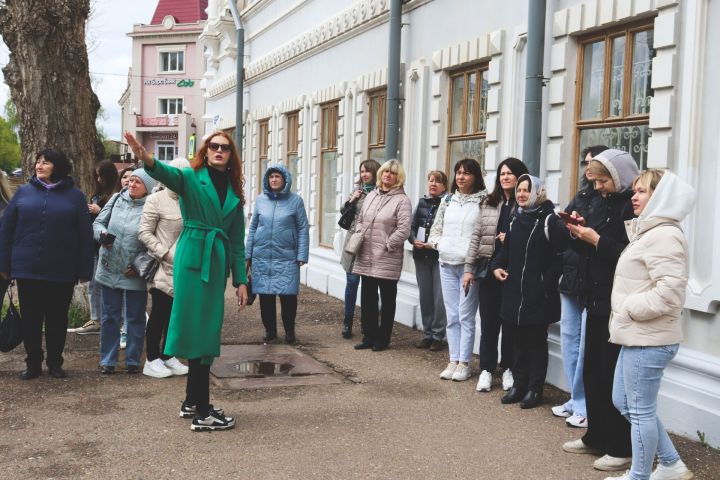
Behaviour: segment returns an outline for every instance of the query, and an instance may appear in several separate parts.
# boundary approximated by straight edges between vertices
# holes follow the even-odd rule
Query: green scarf
[[[362,189],[365,194],[367,194],[371,192],[371,191],[375,189],[376,185],[371,183],[372,184],[363,184]]]

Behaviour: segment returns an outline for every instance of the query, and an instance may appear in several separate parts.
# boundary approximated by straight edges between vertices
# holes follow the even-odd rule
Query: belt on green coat
[[[202,222],[194,220],[186,220],[183,227],[197,229],[207,231],[203,250],[201,272],[201,280],[207,284],[209,281],[209,276],[212,254],[212,250],[217,236],[219,235],[225,244],[226,273],[231,264],[230,259],[229,238],[223,229],[216,227],[212,227]]]

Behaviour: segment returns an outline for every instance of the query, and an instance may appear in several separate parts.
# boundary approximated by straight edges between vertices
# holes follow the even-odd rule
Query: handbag
[[[364,239],[365,232],[372,226],[376,217],[379,213],[388,200],[386,200],[377,210],[374,215],[369,225],[364,228],[362,232],[358,231],[354,232],[349,238],[346,243],[344,249],[345,252],[354,256],[355,256],[359,253],[363,243]]]
[[[352,203],[341,215],[340,220],[339,218],[338,224],[341,228],[345,230],[349,230],[352,224],[355,219],[357,212],[356,204]]]
[[[146,252],[142,252],[133,259],[132,264],[133,269],[137,272],[139,276],[147,282],[151,282],[153,279],[160,265],[159,261]]]
[[[247,287],[248,295],[246,303],[247,306],[251,306],[254,302],[257,296],[252,290],[252,281],[251,277],[248,277]]]
[[[486,257],[481,257],[477,263],[475,267],[474,279],[480,281],[484,281],[489,276],[490,272],[490,259]]]
[[[19,345],[22,341],[22,322],[21,317],[14,303],[13,295],[11,288],[8,291],[8,298],[9,300],[8,309],[0,324],[0,352],[9,352]]]

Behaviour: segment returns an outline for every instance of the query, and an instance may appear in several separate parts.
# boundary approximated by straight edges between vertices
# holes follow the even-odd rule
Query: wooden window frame
[[[299,116],[300,110],[286,113],[286,149],[285,160],[288,170],[290,170],[290,157],[293,155],[299,155]],[[293,178],[294,185],[294,191],[296,192],[300,191],[299,185],[296,178]]]
[[[318,244],[323,247],[329,248],[333,248],[333,244],[322,243],[323,231],[324,197],[323,185],[324,177],[324,166],[323,153],[337,152],[337,126],[339,110],[339,101],[333,101],[320,105],[320,133],[319,138],[320,148],[319,153],[320,175],[319,216],[318,229],[319,233],[318,238]],[[334,111],[334,116],[330,114],[329,125],[325,125],[325,111]],[[325,135],[330,132],[333,135]]]
[[[268,119],[258,120],[258,176],[259,195],[263,193],[263,178],[265,171],[263,167],[265,161],[267,161],[269,156],[269,145],[268,141],[269,131],[269,118]]]
[[[385,148],[386,144],[387,120],[387,89],[380,89],[367,93],[368,98],[367,102],[368,110],[368,121],[367,140],[368,158],[369,158],[371,149]],[[374,126],[373,117],[372,104],[374,98],[378,98],[378,124]],[[372,133],[374,129],[377,136],[377,143],[371,143]]]
[[[445,171],[450,179],[451,162],[450,155],[451,149],[451,145],[454,141],[469,140],[486,139],[486,132],[487,125],[485,122],[485,129],[480,131],[480,125],[482,82],[482,74],[489,71],[489,63],[482,63],[449,72],[449,79],[447,115],[447,128],[446,151]],[[477,76],[475,96],[476,100],[474,119],[475,125],[472,133],[453,134],[453,114],[454,80],[455,78],[462,75],[466,77],[465,83],[467,86],[469,75],[476,72]],[[467,110],[468,90],[466,87],[463,98],[462,119],[462,126],[461,131],[465,133],[467,124]],[[487,120],[487,110],[484,114]],[[484,171],[484,165],[481,166]]]
[[[641,125],[649,125],[650,114],[630,114],[630,105],[632,86],[632,63],[634,35],[640,32],[654,30],[654,16],[646,19],[593,33],[578,38],[578,59],[575,83],[575,97],[573,139],[574,156],[571,192],[577,192],[580,170],[580,131],[606,127],[629,127]],[[604,40],[605,49],[602,106],[602,117],[594,119],[581,119],[585,49],[585,45]],[[612,43],[614,39],[620,37],[626,37],[623,70],[622,115],[609,117],[612,67]]]

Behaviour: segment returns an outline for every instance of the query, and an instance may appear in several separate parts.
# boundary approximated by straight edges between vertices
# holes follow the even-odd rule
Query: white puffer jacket
[[[464,264],[468,251],[476,220],[480,212],[479,205],[485,195],[485,191],[469,194],[463,194],[457,191],[441,203],[430,233],[428,243],[439,252],[439,262],[453,265],[459,265]]]
[[[620,257],[616,269],[611,298],[612,308],[609,326],[611,342],[625,346],[660,346],[677,344],[683,340],[680,319],[685,299],[688,276],[687,245],[680,223],[693,207],[695,196],[694,189],[672,174],[666,171],[640,217],[626,222],[626,227],[630,242]]]

